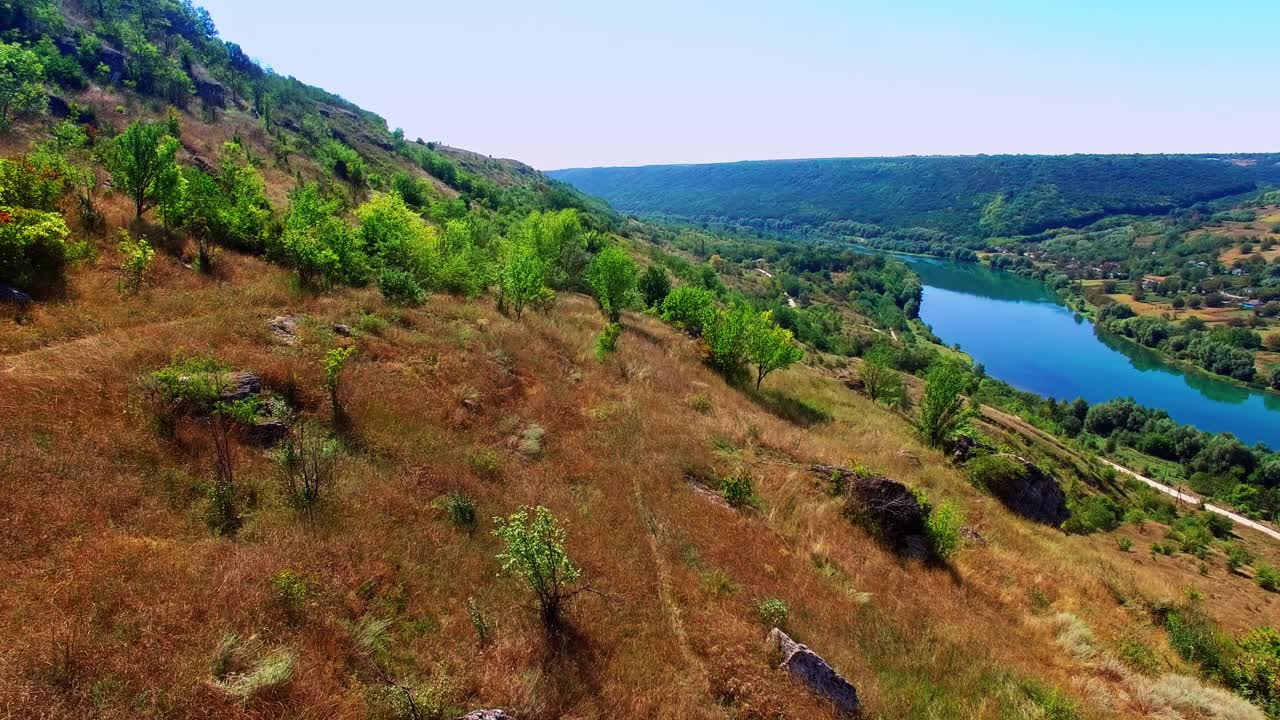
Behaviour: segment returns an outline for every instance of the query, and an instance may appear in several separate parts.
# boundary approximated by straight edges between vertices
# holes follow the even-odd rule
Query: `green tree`
[[[518,239],[509,243],[498,272],[499,300],[499,308],[512,310],[518,319],[522,317],[523,311],[527,306],[554,298],[555,292],[546,283],[543,264],[537,249],[529,240]]]
[[[336,426],[344,424],[346,415],[342,402],[342,372],[349,360],[356,352],[356,348],[352,346],[330,349],[324,358],[325,384],[330,397],[332,412]]]
[[[712,366],[728,377],[735,378],[743,373],[747,360],[749,344],[753,328],[758,321],[758,315],[750,306],[740,305],[725,310],[715,311],[704,327],[702,337],[708,349]]]
[[[903,383],[900,375],[893,368],[893,350],[885,344],[877,344],[865,353],[862,359],[859,375],[867,394],[873,401],[896,405],[904,393]]]
[[[35,53],[16,44],[0,42],[0,131],[6,132],[10,129],[13,118],[17,113],[43,111],[47,102],[47,94],[43,84],[45,75],[43,66],[39,58]]]
[[[564,603],[583,590],[578,584],[582,575],[581,570],[573,564],[565,549],[566,534],[550,511],[543,506],[532,509],[523,506],[507,518],[496,517],[493,534],[503,541],[506,550],[497,556],[503,573],[514,575],[524,581],[536,598],[543,623],[548,630],[554,631],[561,626]]]
[[[647,268],[640,276],[638,283],[639,290],[646,307],[651,308],[659,307],[671,291],[671,284],[667,273],[662,267],[654,265]]]
[[[108,166],[115,184],[129,194],[135,202],[136,217],[141,218],[146,209],[161,199],[178,171],[176,160],[178,141],[170,136],[165,124],[155,123],[135,122],[113,141],[107,156]]]
[[[958,431],[965,426],[974,413],[970,408],[963,394],[968,386],[968,374],[964,369],[950,362],[941,362],[934,365],[927,375],[925,392],[921,401],[918,428],[924,440],[932,447],[941,447]]]
[[[295,269],[304,285],[313,286],[330,285],[341,282],[357,285],[367,282],[370,270],[361,239],[338,215],[342,203],[324,198],[317,184],[307,184],[294,193],[290,207],[284,221],[284,230],[273,252],[278,259]]]
[[[596,255],[591,262],[587,275],[588,281],[602,310],[607,314],[611,323],[618,323],[621,318],[622,309],[627,305],[634,290],[637,272],[636,264],[626,252],[615,246],[609,246]]]
[[[763,380],[767,375],[776,370],[784,369],[803,358],[804,352],[794,341],[792,332],[775,324],[772,319],[772,312],[766,311],[759,314],[750,331],[747,350],[748,360],[757,365],[757,376],[756,387],[758,391]]]

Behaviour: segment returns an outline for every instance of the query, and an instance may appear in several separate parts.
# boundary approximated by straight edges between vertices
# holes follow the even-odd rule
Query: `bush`
[[[925,520],[925,535],[932,553],[937,559],[944,561],[951,557],[960,546],[961,537],[960,532],[964,524],[964,517],[956,506],[949,502],[944,502],[931,510]]]
[[[1068,503],[1072,516],[1062,525],[1062,529],[1069,533],[1085,535],[1100,531],[1109,531],[1119,527],[1123,514],[1120,507],[1109,497],[1096,495]]]
[[[756,314],[751,307],[740,305],[730,309],[711,312],[702,329],[702,337],[709,355],[708,359],[712,367],[731,379],[739,377],[745,373],[752,329]]]
[[[417,306],[423,304],[425,297],[425,292],[413,275],[405,271],[389,267],[383,269],[380,274],[378,284],[381,292],[387,300],[395,304],[409,306]]]
[[[340,219],[341,202],[324,198],[317,184],[308,184],[293,193],[290,207],[284,219],[284,230],[271,251],[277,259],[296,270],[302,283],[307,286],[320,287],[342,283],[361,285],[367,282],[370,272],[369,263],[360,237]]]
[[[1272,592],[1280,591],[1280,571],[1269,565],[1258,565],[1255,572],[1255,580],[1260,588]]]
[[[733,507],[739,508],[744,507],[756,507],[758,502],[755,492],[753,480],[749,473],[744,469],[739,469],[732,474],[721,480],[721,496]]]
[[[666,271],[658,266],[650,266],[639,277],[638,288],[646,308],[659,308],[671,291],[671,285]]]
[[[272,577],[271,584],[273,593],[277,602],[291,618],[296,616],[304,608],[308,593],[308,588],[304,578],[291,570],[285,568]]]
[[[772,628],[776,627],[781,628],[785,626],[789,613],[789,609],[785,602],[777,598],[767,598],[759,602],[757,609],[761,623],[766,627]]]
[[[1123,552],[1130,552],[1132,548],[1133,544],[1132,540],[1127,537],[1120,537],[1116,539],[1119,549]]]
[[[1237,543],[1230,543],[1225,547],[1226,561],[1228,569],[1233,572],[1237,572],[1240,568],[1253,562],[1253,554],[1245,547]]]
[[[672,324],[696,337],[702,335],[704,326],[713,312],[715,296],[711,291],[699,288],[685,286],[672,290],[663,301],[661,307],[661,315],[663,320]]]
[[[290,681],[293,673],[295,658],[293,653],[285,649],[268,650],[256,637],[242,639],[233,633],[225,636],[216,649],[211,663],[212,685],[243,702],[253,697],[282,687]]]
[[[622,329],[622,326],[618,323],[614,322],[605,327],[597,338],[595,344],[594,353],[597,360],[603,362],[607,356],[613,353],[616,349],[616,345]]]
[[[470,530],[474,528],[476,520],[476,510],[474,501],[466,494],[459,490],[452,490],[445,497],[445,512],[451,523],[458,527]]]
[[[119,249],[122,256],[121,269],[122,277],[119,283],[120,292],[135,293],[141,288],[144,277],[154,258],[154,250],[148,241],[143,237],[134,238],[127,230],[121,228]]]
[[[969,376],[964,368],[948,362],[934,364],[926,379],[926,388],[920,404],[920,412],[917,424],[921,436],[932,447],[941,447],[957,432],[966,426],[969,418],[975,413],[969,407],[963,395],[968,385]]]
[[[626,252],[615,246],[608,246],[591,261],[587,276],[587,280],[602,310],[608,316],[610,323],[620,322],[622,310],[630,304],[635,285],[637,272],[636,264]]]
[[[276,460],[280,468],[285,495],[294,506],[310,514],[314,507],[322,501],[336,483],[338,443],[323,430],[313,425],[303,425],[286,436],[276,455]]]
[[[505,550],[497,556],[503,572],[515,575],[523,580],[538,602],[541,620],[548,631],[557,631],[561,625],[563,604],[579,592],[577,585],[582,575],[581,570],[572,563],[565,549],[565,533],[549,510],[540,506],[535,509],[522,507],[507,518],[494,518],[495,525],[494,534],[503,541]]]
[[[22,287],[54,283],[65,266],[82,255],[86,248],[67,242],[70,232],[63,217],[57,213],[0,205],[0,280]]]

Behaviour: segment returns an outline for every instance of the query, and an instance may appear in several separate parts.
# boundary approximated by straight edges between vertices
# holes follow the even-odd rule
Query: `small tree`
[[[887,345],[879,344],[871,348],[863,357],[859,375],[868,397],[877,402],[883,402],[891,406],[900,405],[905,396],[903,383],[900,375],[892,368],[893,352]]]
[[[337,442],[322,431],[310,425],[303,425],[288,435],[275,456],[280,468],[285,492],[290,502],[310,516],[314,507],[322,500],[334,483],[336,475]]]
[[[532,510],[523,506],[507,518],[494,518],[495,527],[494,534],[504,542],[505,551],[497,556],[503,573],[515,575],[524,581],[535,596],[545,629],[554,632],[561,626],[563,604],[585,588],[577,586],[582,573],[571,561],[564,547],[566,535],[551,512],[545,507],[539,506]]]
[[[748,359],[757,366],[757,375],[756,388],[759,389],[764,378],[774,370],[784,369],[803,358],[804,351],[794,342],[792,332],[773,323],[771,311],[765,311],[758,316],[757,321],[750,331],[747,351]]]
[[[47,95],[43,84],[45,75],[40,59],[35,53],[16,44],[0,42],[0,132],[8,132],[14,116],[19,113],[41,111],[46,107]]]
[[[207,518],[210,528],[218,534],[228,536],[234,535],[243,524],[237,505],[234,471],[235,459],[235,447],[232,435],[231,409],[221,404],[217,404],[209,421],[214,453],[214,478],[210,488],[209,497],[210,504]]]
[[[136,293],[141,287],[144,277],[154,258],[154,250],[145,237],[133,237],[126,229],[121,229],[119,249],[123,257],[121,265],[122,278],[119,283],[119,288],[122,293]]]
[[[741,375],[745,369],[749,341],[754,324],[758,321],[758,315],[749,306],[741,305],[725,310],[712,311],[710,320],[703,327],[703,337],[710,355],[709,359],[712,366],[730,378]]]
[[[626,252],[615,246],[608,246],[591,261],[587,276],[588,281],[602,310],[607,314],[611,324],[620,322],[622,310],[628,304],[635,286],[637,271],[636,264]]]
[[[107,163],[115,184],[126,191],[134,199],[136,218],[141,218],[144,212],[159,201],[170,186],[174,174],[179,171],[175,160],[179,142],[170,136],[166,124],[135,122],[114,140],[108,151]]]
[[[547,286],[543,265],[536,247],[525,241],[515,241],[508,246],[506,254],[498,273],[499,295],[499,306],[504,309],[508,308],[515,313],[517,319],[521,318],[524,310],[529,305],[554,298],[554,291]]]
[[[963,394],[968,386],[968,376],[964,369],[952,363],[940,361],[930,370],[926,379],[926,388],[920,406],[920,416],[918,420],[918,428],[924,440],[932,447],[940,447],[959,430],[966,425],[973,412],[969,407]]]
[[[341,426],[346,419],[345,412],[341,400],[341,379],[342,371],[349,359],[355,354],[356,350],[354,346],[332,349],[326,354],[324,362],[326,388],[330,397],[333,416],[335,425]]]
[[[662,268],[655,265],[648,268],[641,274],[638,283],[639,290],[646,307],[655,308],[659,307],[671,291],[671,284],[666,271]]]

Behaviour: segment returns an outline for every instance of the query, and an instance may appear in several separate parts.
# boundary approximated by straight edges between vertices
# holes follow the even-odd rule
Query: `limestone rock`
[[[1065,494],[1055,478],[1033,463],[1015,455],[1005,455],[1022,469],[1019,475],[990,488],[993,494],[1010,510],[1033,521],[1057,527],[1070,517]]]
[[[786,670],[803,683],[814,693],[831,702],[839,713],[847,717],[860,717],[860,704],[855,688],[822,658],[806,646],[795,642],[779,628],[774,628],[769,634],[766,642],[771,649],[781,654],[782,660],[779,667]]]
[[[262,391],[261,379],[253,373],[245,371],[235,371],[227,374],[224,380],[223,388],[216,399],[221,402],[234,402],[243,400]]]
[[[297,344],[299,340],[298,331],[298,322],[299,316],[295,315],[284,315],[268,320],[267,325],[269,331],[276,340],[288,345],[293,345]]]
[[[512,716],[499,709],[487,709],[483,710],[477,710],[462,716],[455,717],[451,720],[515,720]]]

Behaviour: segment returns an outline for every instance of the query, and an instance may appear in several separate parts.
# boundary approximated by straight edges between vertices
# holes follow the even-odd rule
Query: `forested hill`
[[[917,227],[963,236],[986,237],[1036,233],[1048,228],[1087,223],[1109,214],[1161,212],[1254,189],[1260,183],[1280,183],[1280,154],[1263,155],[1082,155],[1060,156],[1009,155],[946,157],[846,158],[737,162],[717,164],[568,169],[548,173],[627,212],[695,221],[720,221],[783,233],[821,226],[839,232],[831,223],[863,223],[895,228]]]

